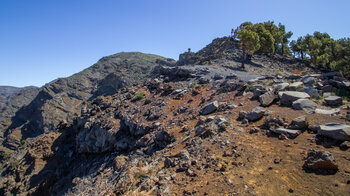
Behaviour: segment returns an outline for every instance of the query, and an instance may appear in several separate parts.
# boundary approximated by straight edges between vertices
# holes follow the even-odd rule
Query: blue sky
[[[317,31],[329,33],[334,38],[349,37],[350,27],[349,23],[350,15],[349,11],[350,1],[346,0],[296,0],[292,1],[270,0],[247,0],[243,1],[225,0],[106,0],[62,0],[58,1],[48,0],[0,0],[0,85],[24,86],[31,85],[41,86],[59,77],[67,77],[90,66],[102,57],[124,51],[140,51],[177,59],[179,54],[190,48],[195,52],[211,42],[214,38],[229,35],[231,29],[246,21],[259,22],[271,20],[285,24],[287,29],[294,33],[293,38]]]

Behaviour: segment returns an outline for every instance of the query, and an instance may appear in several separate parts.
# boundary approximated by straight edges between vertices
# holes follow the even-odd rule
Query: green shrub
[[[145,94],[143,93],[136,93],[136,94],[132,99],[133,102],[138,101],[144,98],[145,96]]]
[[[245,92],[252,92],[257,88],[251,85],[247,85],[245,89]]]
[[[7,161],[10,157],[12,153],[10,151],[6,151],[8,152],[3,153],[2,157],[3,157],[2,161],[3,163]]]

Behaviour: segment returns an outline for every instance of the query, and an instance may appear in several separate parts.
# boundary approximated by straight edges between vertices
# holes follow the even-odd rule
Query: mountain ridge
[[[19,140],[38,135],[42,133],[54,130],[61,121],[70,122],[72,118],[80,113],[80,104],[90,98],[114,93],[119,89],[126,85],[130,85],[143,79],[150,73],[153,67],[157,65],[156,60],[172,61],[156,55],[145,54],[137,52],[132,52],[128,53],[122,52],[102,58],[95,64],[69,77],[57,79],[41,87],[33,100],[29,103],[25,101],[25,106],[16,111],[11,107],[2,113],[3,118],[11,119],[11,123],[7,125],[4,137],[10,134],[11,130],[20,128],[23,136]],[[106,85],[103,79],[107,79],[110,83]],[[10,143],[9,147],[14,149],[14,146]],[[9,141],[5,139],[5,145]]]

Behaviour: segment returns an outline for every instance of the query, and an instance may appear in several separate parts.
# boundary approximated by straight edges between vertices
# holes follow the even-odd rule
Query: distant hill
[[[2,111],[6,105],[6,104],[9,100],[11,98],[19,93],[24,90],[33,90],[38,88],[39,87],[32,86],[24,87],[22,88],[10,86],[0,86],[0,111]]]

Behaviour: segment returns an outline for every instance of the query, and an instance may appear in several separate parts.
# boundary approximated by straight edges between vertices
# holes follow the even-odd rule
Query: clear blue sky
[[[294,34],[293,38],[317,31],[329,33],[334,38],[349,37],[350,0],[296,0],[292,1],[270,0],[242,0],[238,1],[230,0],[100,0],[61,0],[57,1],[49,0],[0,0],[0,85],[26,86],[31,85],[41,86],[50,81],[60,77],[67,77],[93,64],[102,57],[123,51],[138,51],[155,54],[176,59],[180,53],[185,51],[190,47],[194,52],[209,44],[214,38],[229,35],[231,28],[235,27],[245,21],[260,22],[271,20],[285,24]]]

